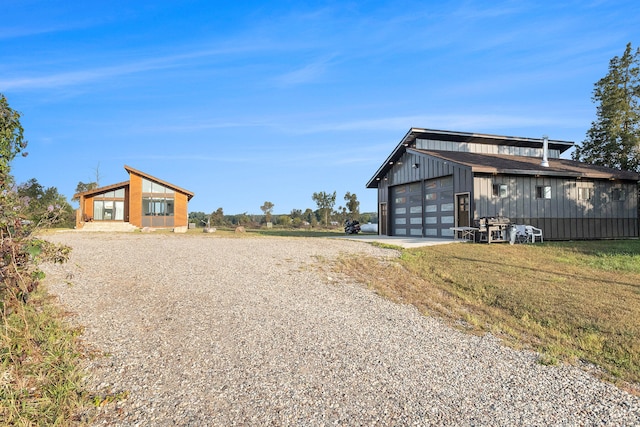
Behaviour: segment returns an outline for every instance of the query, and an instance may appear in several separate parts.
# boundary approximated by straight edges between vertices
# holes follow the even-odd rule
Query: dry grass
[[[640,262],[640,240],[617,242],[587,242],[535,245],[505,245],[455,244],[403,250],[399,260],[383,263],[375,259],[342,259],[339,265],[340,270],[359,279],[381,294],[395,301],[414,305],[426,314],[437,315],[476,333],[492,332],[513,346],[534,349],[542,353],[541,363],[553,363],[557,360],[573,362],[584,361],[601,367],[606,377],[620,383],[628,382],[633,390],[640,382]]]
[[[91,405],[91,397],[84,388],[84,373],[80,365],[82,354],[82,346],[78,338],[81,330],[69,326],[65,321],[65,314],[45,291],[39,288],[32,296],[29,305],[15,306],[12,314],[4,313],[2,326],[0,330],[0,421],[1,425],[39,426],[43,425],[62,426],[81,423],[80,411]]]

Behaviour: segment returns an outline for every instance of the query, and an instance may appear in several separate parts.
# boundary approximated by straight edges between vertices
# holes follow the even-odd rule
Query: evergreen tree
[[[225,225],[225,219],[223,209],[222,207],[219,207],[216,211],[212,212],[210,216],[210,225],[221,226]]]
[[[98,186],[97,182],[93,182],[85,183],[81,181],[77,183],[77,185],[74,196],[78,194],[98,188]],[[72,200],[74,201],[78,201],[80,197],[73,197]]]
[[[616,56],[610,61],[608,74],[596,83],[592,98],[594,102],[599,103],[597,110],[597,117],[588,131],[585,140],[576,149],[573,155],[574,160],[625,170],[640,171],[640,48],[634,51],[629,42],[621,58]]]

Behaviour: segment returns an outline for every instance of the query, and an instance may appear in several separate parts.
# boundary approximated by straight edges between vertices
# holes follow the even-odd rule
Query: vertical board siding
[[[130,172],[130,209],[129,213],[130,223],[138,227],[142,227],[142,177],[139,175]]]
[[[513,223],[529,224],[542,229],[546,238],[553,240],[622,238],[627,237],[638,237],[637,191],[635,183],[611,183],[607,181],[586,181],[549,177],[513,177],[505,175],[476,175],[473,186],[476,208],[475,217],[508,216]],[[508,184],[508,197],[502,198],[493,196],[493,184]],[[551,199],[536,199],[536,186],[551,186]],[[591,200],[579,200],[578,195],[578,188],[593,188],[593,194]],[[611,191],[613,187],[623,189],[626,195],[625,200],[615,201],[611,199]]]
[[[524,223],[543,229],[545,240],[568,240],[639,237],[638,183],[603,180],[586,180],[550,176],[539,177],[520,175],[493,175],[473,173],[471,167],[449,162],[424,154],[405,152],[383,179],[378,182],[378,203],[388,203],[389,219],[392,206],[389,202],[390,187],[450,175],[454,177],[454,193],[471,192],[471,214],[474,219],[495,216],[507,216],[514,223]],[[551,186],[551,199],[536,199],[536,186]],[[493,184],[506,184],[508,189],[507,197],[493,197]],[[615,202],[611,198],[612,188],[622,188],[626,194],[625,200]],[[580,188],[590,188],[593,192],[590,200],[579,200],[578,193]],[[419,167],[411,167],[417,163]]]
[[[378,204],[387,203],[388,211],[387,220],[391,222],[393,215],[393,203],[390,202],[390,194],[392,187],[415,182],[423,182],[430,179],[453,175],[453,193],[469,192],[473,184],[473,174],[470,168],[465,166],[459,165],[426,155],[406,152],[402,156],[391,168],[385,177],[378,181]],[[392,235],[392,227],[388,227],[388,234]],[[382,232],[382,227],[379,227],[379,232]],[[416,163],[419,167],[413,167]],[[451,200],[452,203],[456,201]]]
[[[93,218],[94,214],[94,198],[93,196],[89,196],[84,199],[84,213],[88,216],[92,218]]]
[[[188,226],[188,214],[187,210],[188,198],[186,194],[179,192],[175,192],[174,199],[174,227]]]

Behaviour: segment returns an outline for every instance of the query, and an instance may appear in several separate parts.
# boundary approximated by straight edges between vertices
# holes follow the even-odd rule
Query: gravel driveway
[[[415,309],[384,300],[362,286],[329,272],[326,262],[342,254],[390,257],[396,252],[357,242],[324,238],[224,238],[213,235],[134,234],[103,234],[68,232],[49,236],[50,240],[73,246],[72,260],[63,266],[47,266],[47,286],[86,328],[84,339],[109,356],[90,361],[92,387],[103,390],[128,391],[129,398],[101,409],[94,425],[132,426],[329,425],[640,425],[640,399],[571,367],[548,367],[537,363],[535,354],[502,347],[495,338],[466,335],[433,318],[421,316]]]

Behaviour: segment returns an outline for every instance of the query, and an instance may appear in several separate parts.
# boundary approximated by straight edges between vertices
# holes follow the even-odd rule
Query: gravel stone
[[[71,261],[61,266],[46,266],[46,286],[73,315],[73,321],[85,326],[83,337],[88,344],[107,355],[87,361],[90,388],[106,393],[128,392],[128,397],[98,409],[93,425],[125,426],[342,425],[465,425],[472,426],[555,425],[563,426],[640,425],[640,399],[573,366],[543,366],[535,353],[503,347],[495,337],[467,335],[434,318],[424,316],[412,307],[389,302],[361,285],[330,271],[326,263],[341,255],[395,257],[398,252],[348,240],[323,238],[224,238],[210,235],[138,234],[110,234],[67,232],[48,236],[50,240],[73,246]]]

